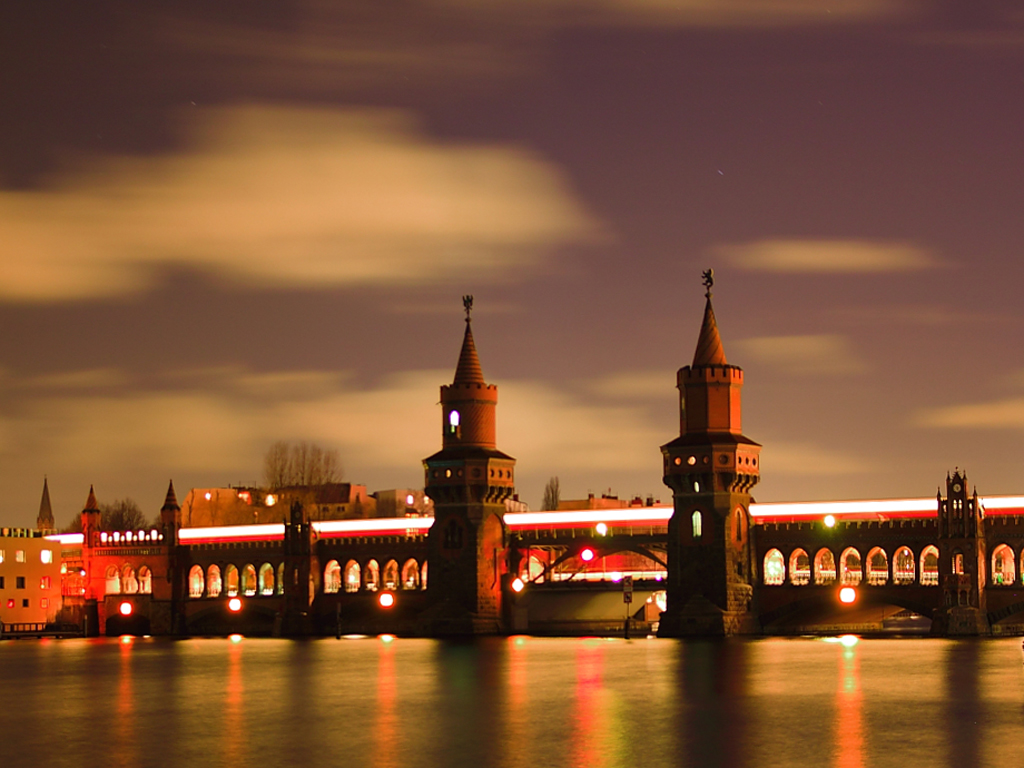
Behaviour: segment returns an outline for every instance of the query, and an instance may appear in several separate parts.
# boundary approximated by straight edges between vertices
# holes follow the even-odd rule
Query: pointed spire
[[[471,329],[471,314],[473,299],[471,295],[463,296],[463,301],[466,313],[466,329],[459,360],[454,379],[454,384],[468,384],[472,383],[485,384]]]
[[[727,362],[717,326],[710,295],[707,296],[705,311],[697,345],[692,363],[693,367],[713,365],[726,365]]]
[[[37,528],[41,530],[49,530],[54,528],[54,521],[48,487],[47,479],[44,475],[44,485],[37,522]]]
[[[164,503],[160,511],[173,511],[181,509],[176,499],[176,495],[173,484],[173,480],[170,480]]]
[[[90,485],[90,489],[86,504],[84,510],[89,511],[98,511],[98,504],[95,496],[94,491],[93,485]]]

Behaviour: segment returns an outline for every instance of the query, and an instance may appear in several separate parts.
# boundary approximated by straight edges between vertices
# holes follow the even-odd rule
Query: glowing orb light
[[[608,527],[606,523],[600,521],[595,527],[596,533],[601,536],[606,536],[608,532]]]
[[[394,605],[395,601],[395,596],[390,592],[384,592],[380,594],[378,599],[379,605],[384,608],[390,608]]]
[[[856,600],[857,594],[855,589],[851,587],[843,587],[839,593],[839,600],[845,604],[851,604]]]
[[[585,562],[590,562],[595,559],[595,554],[594,550],[588,547],[583,549],[580,554],[581,559]]]
[[[229,635],[229,639],[232,643],[236,644],[242,641],[243,636],[237,633]]]
[[[119,611],[121,615],[126,617],[131,615],[133,611],[133,605],[129,602],[122,602],[119,606]]]
[[[830,514],[825,516],[824,521],[823,520],[825,526],[830,528],[834,527],[836,523],[836,518]]]
[[[519,593],[523,591],[525,584],[522,579],[517,577],[511,582],[511,587],[514,592]]]
[[[242,602],[240,598],[235,597],[228,600],[228,607],[230,611],[236,613],[240,611],[242,606]]]
[[[856,635],[845,635],[840,638],[839,642],[846,648],[850,648],[854,646],[858,643],[859,639]]]

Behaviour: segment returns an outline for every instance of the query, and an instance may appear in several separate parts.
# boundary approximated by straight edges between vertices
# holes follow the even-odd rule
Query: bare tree
[[[264,457],[264,479],[267,487],[273,490],[296,486],[310,488],[318,487],[340,481],[342,470],[338,452],[332,449],[325,449],[318,445],[304,441],[293,444],[282,441],[278,441],[271,445]]]
[[[556,476],[552,476],[547,483],[544,490],[544,493],[541,510],[557,510],[559,505],[560,497],[560,489],[559,478]]]
[[[138,530],[149,526],[149,524],[144,514],[135,501],[129,498],[125,498],[109,504],[100,505],[101,517],[101,528],[105,530]]]

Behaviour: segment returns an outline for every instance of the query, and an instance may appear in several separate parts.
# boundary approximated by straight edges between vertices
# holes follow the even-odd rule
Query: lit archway
[[[385,566],[383,574],[383,581],[384,589],[393,590],[397,589],[399,584],[399,568],[396,560],[389,560]]]
[[[121,590],[120,575],[116,566],[108,566],[105,573],[105,594],[119,594]]]
[[[341,568],[337,560],[331,559],[325,567],[323,580],[324,592],[327,594],[334,594],[339,592],[341,588]]]
[[[858,550],[853,547],[849,547],[843,551],[840,560],[840,583],[844,585],[856,585],[860,583],[863,577],[861,556]]]
[[[1015,556],[1013,551],[1007,544],[1001,544],[994,549],[992,553],[992,561],[991,580],[994,586],[1010,585],[1014,584],[1016,579],[1015,566]]]
[[[421,570],[420,590],[427,590],[428,562],[425,560],[422,565]]]
[[[920,572],[919,583],[922,585],[938,585],[939,581],[939,565],[938,560],[939,552],[937,547],[933,545],[928,545],[922,551],[920,558]]]
[[[139,590],[139,586],[135,571],[133,567],[126,564],[122,570],[122,592],[126,594],[137,594]]]
[[[258,587],[260,595],[269,596],[274,594],[275,586],[275,580],[274,567],[269,563],[264,563],[260,568],[258,576]]]
[[[414,559],[408,559],[402,567],[401,587],[405,590],[417,590],[419,587],[419,563]]]
[[[212,598],[219,597],[223,588],[221,571],[218,565],[214,564],[209,566],[207,573],[206,586],[206,592],[207,596]]]
[[[138,576],[140,593],[143,594],[152,594],[152,572],[146,565],[139,568]]]
[[[226,568],[224,576],[225,586],[225,591],[228,597],[236,597],[239,593],[239,575],[237,567],[230,563]]]
[[[244,565],[242,576],[242,588],[244,596],[252,596],[256,595],[258,586],[257,581],[257,575],[255,567],[251,564]]]
[[[895,552],[893,560],[893,580],[896,585],[905,585],[912,584],[915,579],[915,559],[913,553],[909,547],[902,546]]]
[[[379,566],[376,560],[372,559],[366,563],[364,570],[363,579],[364,589],[368,591],[377,591],[379,588]]]
[[[814,564],[814,576],[815,584],[820,585],[833,584],[836,580],[836,565],[833,553],[828,548],[823,548],[816,553]]]
[[[189,572],[189,597],[194,599],[203,597],[205,582],[205,577],[201,565],[193,565]]]
[[[871,585],[883,585],[887,583],[888,579],[888,560],[886,552],[881,547],[874,547],[869,552],[867,558],[867,583]]]
[[[349,560],[345,567],[344,578],[344,584],[345,592],[350,593],[358,592],[361,586],[361,569],[359,563],[353,560]]]
[[[765,585],[771,586],[784,584],[786,571],[784,555],[777,549],[772,549],[765,555],[763,569],[763,580]]]
[[[280,595],[284,593],[284,579],[285,567],[284,562],[280,562],[277,568],[276,589],[277,594]]]
[[[791,553],[789,564],[789,580],[792,585],[804,585],[809,584],[811,575],[810,560],[806,551],[802,548],[798,548]]]

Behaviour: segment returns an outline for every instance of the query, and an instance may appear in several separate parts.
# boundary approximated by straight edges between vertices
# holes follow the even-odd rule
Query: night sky
[[[518,459],[518,491],[536,509],[548,476],[560,476],[563,499],[605,492],[670,499],[660,479],[660,446],[679,433],[674,371],[691,361],[703,309],[702,268],[716,269],[715,308],[729,362],[745,368],[744,433],[764,445],[760,501],[931,495],[954,466],[965,467],[981,494],[1024,493],[1020,469],[1024,410],[1024,9],[1014,2],[857,0],[462,0],[84,3],[8,3],[0,17],[0,524],[33,525],[45,474],[59,525],[69,522],[94,482],[100,502],[131,496],[152,516],[171,477],[178,488],[259,482],[264,451],[273,440],[311,440],[339,451],[347,479],[377,489],[422,486],[421,459],[440,447],[439,385],[451,382],[463,330],[461,295],[475,294],[474,334],[487,380],[499,386],[498,446]]]

